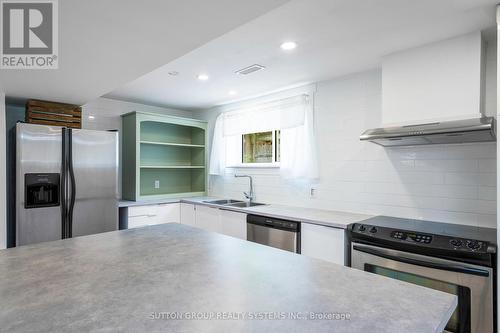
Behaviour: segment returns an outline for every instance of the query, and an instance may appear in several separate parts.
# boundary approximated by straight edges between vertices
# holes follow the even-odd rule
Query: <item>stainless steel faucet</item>
[[[253,189],[253,180],[251,176],[249,175],[239,175],[235,174],[234,176],[237,178],[245,177],[249,178],[249,185],[250,187],[249,192],[243,192],[246,199],[248,199],[250,203],[251,202],[255,199],[255,195]]]

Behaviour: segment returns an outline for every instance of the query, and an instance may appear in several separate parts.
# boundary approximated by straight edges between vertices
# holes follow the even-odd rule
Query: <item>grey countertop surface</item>
[[[456,296],[388,278],[222,235],[178,224],[164,224],[12,248],[0,251],[0,331],[7,332],[285,332],[384,332],[405,333],[420,332],[441,332],[457,304]]]
[[[209,204],[203,201],[221,199],[212,197],[190,197],[188,198],[168,199],[164,200],[144,201],[128,201],[124,200],[120,201],[120,207],[143,206],[141,205],[175,203],[180,202],[205,205],[222,208],[222,209],[277,218],[291,220],[299,222],[315,224],[345,229],[349,224],[359,222],[374,216],[363,214],[337,211],[309,208],[273,204],[243,208],[226,206],[214,205]]]

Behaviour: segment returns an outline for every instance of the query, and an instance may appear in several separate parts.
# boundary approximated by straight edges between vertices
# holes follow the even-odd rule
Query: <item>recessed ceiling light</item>
[[[199,74],[197,77],[199,80],[204,81],[208,80],[209,78],[210,77],[206,74]]]
[[[95,116],[91,115],[89,115],[88,118],[90,120],[94,120],[95,118]]]
[[[289,41],[282,43],[280,47],[282,48],[280,49],[286,50],[286,51],[295,49],[297,46],[298,45],[294,42],[293,41]]]
[[[235,95],[238,93],[234,90],[231,90],[227,93],[230,95]]]

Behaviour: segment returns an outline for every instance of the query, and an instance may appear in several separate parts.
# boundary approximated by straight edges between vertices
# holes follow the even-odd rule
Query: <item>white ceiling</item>
[[[177,58],[227,32],[288,1],[286,0],[181,0],[150,0],[146,1],[134,0],[64,0],[59,2],[59,70],[0,70],[0,85],[8,97],[27,98],[38,98],[78,104],[82,104],[116,88]]]
[[[495,24],[495,8],[497,0],[316,0],[312,1],[294,0],[267,13],[186,54],[147,74],[109,93],[106,97],[156,105],[190,109],[201,109],[255,96],[286,87],[318,81],[375,67],[380,64],[381,57],[390,53],[492,26]],[[247,76],[237,76],[234,71],[256,63],[266,66],[266,69]],[[295,40],[298,44],[297,50],[287,53],[282,51],[279,46],[285,40]],[[210,80],[202,82],[196,79],[197,74],[204,72],[210,76]],[[228,96],[228,90],[237,90],[238,96]],[[167,74],[171,71],[180,72],[176,77]]]

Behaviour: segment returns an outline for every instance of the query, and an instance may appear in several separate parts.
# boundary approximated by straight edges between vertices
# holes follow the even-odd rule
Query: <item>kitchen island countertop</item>
[[[0,331],[19,332],[119,331],[136,332],[331,332],[441,332],[457,304],[456,296],[391,279],[191,227],[173,223],[100,234],[32,245],[0,251]]]

